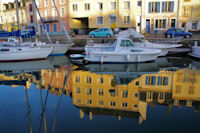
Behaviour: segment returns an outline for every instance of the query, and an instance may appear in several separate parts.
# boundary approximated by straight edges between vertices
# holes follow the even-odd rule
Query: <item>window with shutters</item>
[[[162,2],[162,12],[174,12],[174,1],[165,1],[167,2]]]
[[[149,13],[154,12],[159,13],[160,11],[160,2],[149,2]]]
[[[166,29],[167,22],[166,19],[156,19],[155,22],[155,28],[160,29]]]

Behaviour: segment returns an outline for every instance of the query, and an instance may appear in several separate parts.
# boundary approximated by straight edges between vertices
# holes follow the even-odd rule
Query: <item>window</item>
[[[130,16],[124,16],[123,21],[124,24],[130,24]]]
[[[30,18],[30,22],[33,23],[33,15],[31,15]]]
[[[171,26],[170,24],[171,28],[175,28],[176,26],[176,19],[171,19]]]
[[[113,101],[110,102],[110,106],[111,106],[115,107],[116,103]]]
[[[175,92],[176,94],[180,94],[181,92],[181,87],[182,86],[178,85],[177,84]]]
[[[90,11],[90,4],[89,3],[85,3],[85,11]]]
[[[47,32],[50,32],[50,25],[48,24],[46,24],[46,28]]]
[[[49,4],[49,0],[46,0],[43,2],[46,4],[44,4],[46,8]]]
[[[122,102],[122,107],[127,107],[128,106],[127,102]]]
[[[81,99],[76,99],[76,103],[79,104],[81,104]]]
[[[166,19],[156,19],[155,22],[155,28],[160,29],[166,29],[167,25],[167,23]]]
[[[136,3],[138,4],[136,5],[141,7],[142,5],[142,1],[140,0]]]
[[[91,88],[87,88],[87,95],[91,95],[92,93],[92,89]]]
[[[32,12],[33,11],[32,8],[32,4],[33,3],[29,4],[29,11]]]
[[[80,76],[76,76],[75,81],[77,82],[75,83],[80,83]]]
[[[128,98],[128,90],[123,90],[122,93],[122,98]]]
[[[190,10],[188,6],[184,6],[183,9],[183,15],[184,17],[188,17],[190,14]]]
[[[167,2],[162,2],[162,12],[174,12],[174,1],[165,1]]]
[[[91,84],[92,80],[90,76],[87,76],[87,83]]]
[[[87,104],[92,104],[92,100],[91,99],[87,99]]]
[[[146,76],[146,85],[156,85],[156,76]]]
[[[159,13],[160,11],[160,2],[149,2],[148,12],[151,13],[151,12],[155,12]]]
[[[52,10],[52,15],[53,17],[57,16],[57,13],[55,8],[53,9]]]
[[[99,16],[101,17],[97,17],[97,24],[99,25],[103,25],[104,21],[103,16]]]
[[[161,77],[159,76],[157,81],[157,85],[168,85],[168,77]]]
[[[60,16],[63,17],[65,16],[65,9],[66,8],[62,7],[60,9]]]
[[[79,94],[81,93],[81,91],[80,87],[77,87],[76,89],[76,93]]]
[[[195,87],[191,86],[189,88],[188,94],[190,94],[190,95],[194,94],[194,88]]]
[[[73,7],[73,11],[78,11],[78,5],[77,4],[73,4],[72,7]]]
[[[60,4],[64,4],[65,2],[64,1],[66,0],[60,0]]]
[[[115,10],[116,10],[116,2],[110,2],[110,9]]]
[[[104,105],[104,101],[103,100],[99,100],[99,105],[102,105],[100,106]]]
[[[105,83],[104,82],[104,78],[103,77],[99,77],[101,78],[99,79],[101,84]]]
[[[49,15],[49,9],[45,9],[45,17],[47,18]]]
[[[57,32],[57,24],[53,24],[53,31],[56,32]]]
[[[104,94],[104,90],[101,88],[100,87],[98,92],[99,96],[103,96]]]
[[[110,24],[115,23],[116,23],[117,19],[116,20],[116,15],[109,15],[109,22]]]
[[[198,26],[198,22],[192,22],[192,29],[196,30]]]
[[[97,5],[97,10],[103,10],[103,3],[102,2],[98,2]]]
[[[130,40],[121,40],[120,47],[130,47],[134,46]],[[130,79],[124,79],[127,81],[121,81],[122,84],[122,82],[126,83],[130,81]],[[123,78],[122,80],[124,80]],[[121,80],[121,79],[120,78],[120,80]]]
[[[130,9],[130,1],[124,1],[124,9]]]

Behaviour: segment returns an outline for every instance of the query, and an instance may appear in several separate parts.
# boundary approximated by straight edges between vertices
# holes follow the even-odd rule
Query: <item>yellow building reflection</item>
[[[143,120],[146,120],[146,115],[147,103],[139,100],[139,96],[138,91],[139,87],[135,85],[135,81],[133,81],[127,85],[117,85],[115,82],[115,75],[113,74],[97,74],[86,71],[73,71],[72,74],[72,89],[73,103],[74,105],[79,107],[80,109],[80,117],[82,118],[84,117],[84,113],[88,113],[90,117],[90,120],[92,120],[93,115],[97,115],[99,114],[104,115],[109,114],[115,116],[117,116],[119,120],[124,116],[125,117],[135,117],[139,119],[139,123],[142,123]]]

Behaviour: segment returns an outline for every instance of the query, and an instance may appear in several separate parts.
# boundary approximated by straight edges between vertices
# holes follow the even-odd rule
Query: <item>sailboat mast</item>
[[[38,29],[38,25],[36,16],[36,12],[35,7],[34,0],[32,0],[32,7],[33,11],[32,9],[33,13],[33,16],[34,20],[33,18],[34,22],[34,26],[36,41],[37,39],[37,35]]]
[[[18,25],[19,35],[19,42],[21,42],[21,31],[19,30],[21,30],[19,17],[18,6],[18,0],[15,0],[16,10],[17,21]]]
[[[38,8],[37,7],[35,0],[33,0],[34,4],[40,18],[41,22],[43,26],[43,28],[45,32],[50,43],[51,44],[52,44],[51,40],[48,34],[46,29],[42,18]]]
[[[60,14],[55,3],[55,0],[52,0],[57,13],[59,19],[60,25],[61,23],[62,28],[64,31],[66,35],[67,39],[67,41],[68,39],[70,43],[71,39],[69,36],[69,35],[66,30],[65,26],[63,24],[62,20],[60,16]]]

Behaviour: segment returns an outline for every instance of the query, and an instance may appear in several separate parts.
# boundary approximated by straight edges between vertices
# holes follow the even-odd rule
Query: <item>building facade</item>
[[[60,22],[59,24],[59,19],[57,13],[52,0],[37,0],[37,5],[39,9],[41,16],[43,19],[47,32],[49,32],[49,34],[53,34],[57,35],[58,34],[62,34],[63,29],[62,28]],[[69,25],[69,18],[68,5],[68,1],[66,0],[55,0],[56,5],[59,13],[61,17],[63,23],[67,31],[69,31],[70,30]],[[38,15],[39,31],[41,33],[43,33],[43,29],[42,24]]]
[[[181,27],[185,29],[186,31],[190,30],[188,31],[195,31],[200,30],[200,0],[180,0],[179,9],[180,9],[179,12],[179,27]]]
[[[17,21],[16,10],[15,1],[7,3],[2,3],[3,9],[3,18],[2,16],[3,22],[3,29],[9,31],[18,30]],[[20,22],[21,29],[25,29],[28,24],[27,17],[26,6],[25,1],[20,0],[19,2],[18,0],[18,10]]]

